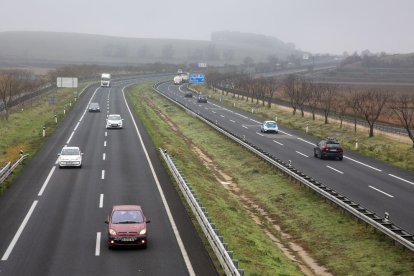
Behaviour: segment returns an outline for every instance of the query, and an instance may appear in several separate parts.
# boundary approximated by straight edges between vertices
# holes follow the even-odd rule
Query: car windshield
[[[112,220],[110,221],[114,224],[134,223],[143,223],[144,219],[141,211],[137,210],[131,210],[127,211],[125,210],[122,210],[118,211],[114,211],[112,215]]]
[[[268,122],[267,121],[266,126],[271,127],[276,127],[276,123],[274,122]]]
[[[64,155],[79,155],[79,149],[69,148],[63,148],[61,154]]]
[[[121,116],[119,115],[109,115],[108,119],[111,120],[121,120]]]

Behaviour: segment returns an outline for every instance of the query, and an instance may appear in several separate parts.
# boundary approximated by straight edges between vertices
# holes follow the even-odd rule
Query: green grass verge
[[[240,262],[240,267],[246,270],[246,275],[297,275],[301,273],[296,264],[287,259],[265,234],[262,227],[279,237],[279,233],[270,226],[260,226],[253,221],[239,197],[225,189],[205,166],[198,156],[191,148],[193,143],[213,160],[215,166],[230,176],[238,185],[241,193],[253,200],[270,215],[283,230],[291,235],[293,240],[306,248],[309,253],[334,274],[341,275],[412,275],[414,270],[414,257],[409,253],[394,245],[392,241],[346,214],[317,195],[297,184],[290,182],[287,177],[251,153],[227,139],[152,91],[150,84],[142,84],[130,88],[129,97],[157,147],[162,147],[175,157],[179,166],[207,209],[235,256]],[[169,124],[163,119],[162,114],[168,117]]]
[[[0,168],[9,161],[13,162],[19,158],[20,149],[29,155],[29,160],[39,150],[46,140],[48,136],[52,134],[64,117],[63,110],[65,109],[67,115],[75,103],[73,93],[73,89],[61,88],[54,93],[45,95],[27,102],[12,111],[6,121],[4,117],[0,117]],[[0,194],[8,187],[13,180],[13,176],[18,174],[18,168],[0,187]],[[49,105],[48,100],[49,96],[55,96],[57,101],[55,105]],[[89,83],[80,83],[77,90],[82,91]],[[41,134],[45,125],[46,137]],[[55,123],[54,113],[56,114],[58,123]]]
[[[407,170],[414,171],[414,149],[411,142],[407,137],[393,136],[382,134],[378,131],[374,129],[374,137],[368,137],[368,130],[364,128],[358,127],[356,134],[354,131],[354,126],[345,124],[340,129],[340,124],[331,119],[329,124],[325,124],[323,117],[317,117],[314,122],[310,114],[301,117],[299,109],[294,117],[291,108],[282,108],[274,104],[271,108],[263,107],[262,103],[256,104],[256,100],[252,102],[235,97],[230,92],[227,96],[224,92],[223,104],[230,106],[236,105],[236,107],[249,112],[253,109],[255,114],[265,119],[269,119],[274,120],[276,116],[279,124],[305,132],[306,124],[309,128],[308,134],[322,139],[328,136],[337,138],[342,144],[346,148],[376,159],[384,161]],[[197,84],[192,87],[218,101],[223,95],[223,91],[214,91],[208,88],[203,84]],[[358,140],[358,149],[354,148],[356,139]]]

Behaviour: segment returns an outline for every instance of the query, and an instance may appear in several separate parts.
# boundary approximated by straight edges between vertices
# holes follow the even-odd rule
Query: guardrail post
[[[43,126],[42,131],[42,135],[44,138],[46,133],[45,130],[46,129],[45,126]]]

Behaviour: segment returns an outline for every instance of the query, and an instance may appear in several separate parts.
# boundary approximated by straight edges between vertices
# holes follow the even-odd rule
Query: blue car
[[[271,132],[278,133],[278,126],[276,122],[274,121],[264,121],[261,125],[260,129],[262,133]]]

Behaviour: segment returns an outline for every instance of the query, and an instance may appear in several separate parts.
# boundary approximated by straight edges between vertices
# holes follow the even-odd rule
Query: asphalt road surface
[[[91,87],[84,92],[71,112],[61,124],[57,131],[49,138],[39,152],[27,165],[11,186],[0,198],[0,258],[0,275],[216,275],[217,273],[184,207],[174,186],[159,159],[157,153],[139,120],[130,111],[122,89],[129,83],[143,81],[144,78],[132,81],[114,82],[111,88]],[[147,218],[152,221],[148,226],[148,249],[132,249],[110,250],[107,246],[106,219],[111,207],[120,204],[141,204]],[[57,154],[64,145],[79,146],[84,153],[82,169],[64,168],[60,169],[57,164]],[[105,120],[108,113],[120,114],[124,119],[124,129],[105,129]],[[87,106],[90,101],[100,103],[101,113],[88,113]]]
[[[345,149],[343,160],[321,160],[313,157],[313,147],[320,140],[279,124],[279,134],[265,134],[260,132],[261,119],[250,113],[223,106],[218,102],[209,99],[208,103],[197,103],[195,97],[191,98],[184,97],[187,85],[175,85],[170,82],[158,85],[158,89],[165,95],[174,99],[185,105],[192,110],[213,121],[240,137],[244,136],[246,140],[258,146],[265,151],[286,162],[290,160],[293,166],[364,207],[380,216],[384,217],[385,212],[389,212],[391,221],[408,231],[414,234],[414,173],[396,167],[361,155]]]

